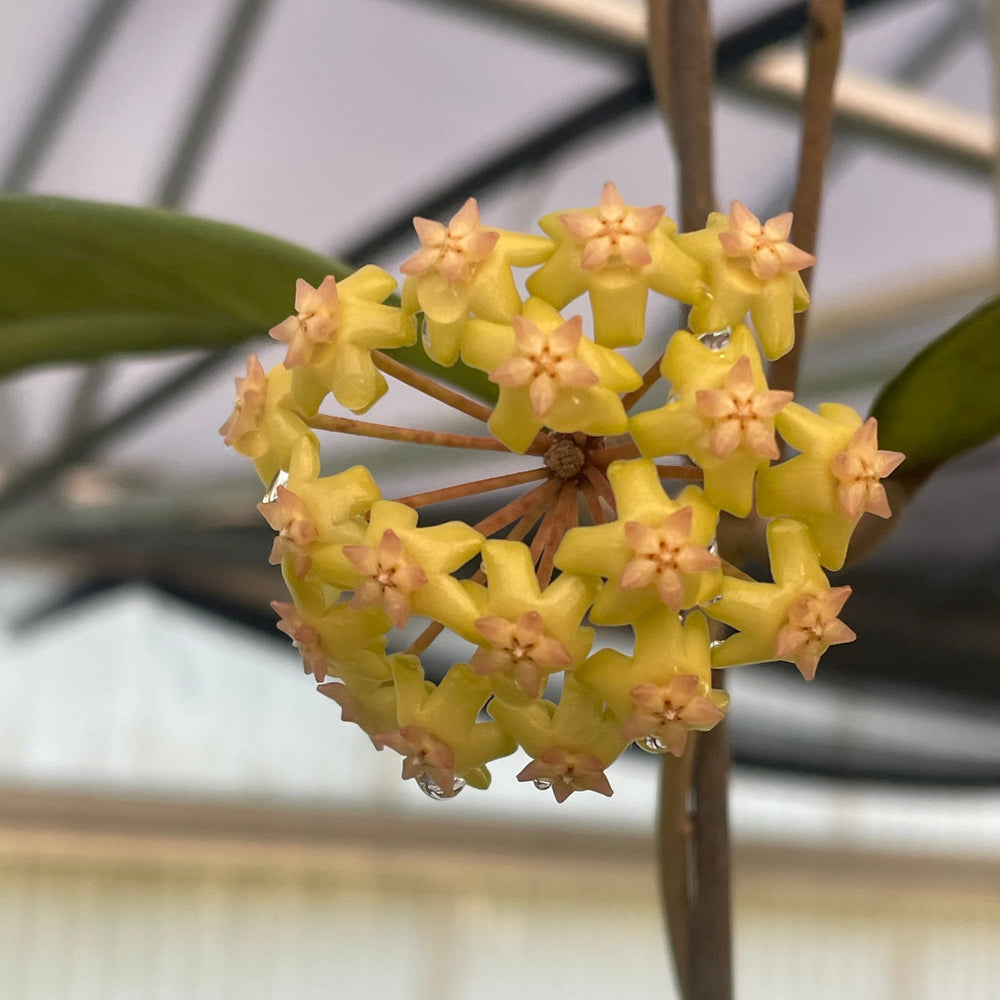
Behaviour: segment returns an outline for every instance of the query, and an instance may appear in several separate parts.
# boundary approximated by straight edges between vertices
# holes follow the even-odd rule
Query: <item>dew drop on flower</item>
[[[429,327],[426,317],[424,317],[421,322],[421,341],[425,351],[429,353],[432,349]]]
[[[669,747],[654,736],[645,736],[635,741],[636,746],[648,753],[659,755],[665,754],[670,752]]]
[[[551,786],[551,781],[546,779],[542,779],[534,779],[533,783],[536,788],[543,791],[548,790]]]
[[[263,497],[262,502],[267,503],[276,502],[278,498],[277,490],[279,486],[285,485],[289,479],[289,473],[284,470],[279,470],[275,475]]]
[[[452,793],[448,793],[432,778],[426,773],[422,773],[415,778],[418,786],[425,795],[432,800],[439,801],[454,798],[465,787],[466,783],[464,779],[456,777]]]
[[[729,345],[731,337],[731,331],[728,326],[724,329],[701,334],[698,338],[703,345],[712,350],[721,350]]]

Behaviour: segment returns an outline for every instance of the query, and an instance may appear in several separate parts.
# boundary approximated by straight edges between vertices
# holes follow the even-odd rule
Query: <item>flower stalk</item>
[[[305,421],[312,429],[398,442],[509,453],[509,449],[494,438],[487,436],[415,429],[374,423],[331,415],[320,414]]]

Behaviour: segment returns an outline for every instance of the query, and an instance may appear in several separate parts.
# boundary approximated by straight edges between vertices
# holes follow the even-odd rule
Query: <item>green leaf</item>
[[[872,409],[872,414],[879,420],[879,447],[905,452],[907,458],[900,470],[908,479],[921,481],[943,462],[955,455],[984,442],[1000,433],[1000,301],[1000,296],[987,302],[962,319],[923,350],[882,390]]]
[[[123,352],[138,353],[175,349],[223,346],[239,342],[260,332],[239,321],[225,318],[189,317],[138,312],[134,313],[82,314],[0,322],[0,376],[41,364],[74,361],[95,361],[107,356]]]
[[[0,321],[104,314],[233,320],[260,334],[290,312],[297,276],[315,283],[329,273],[343,278],[351,269],[320,254],[234,226],[156,210],[35,196],[14,196],[0,199]],[[232,341],[220,335],[215,345]]]
[[[0,197],[0,376],[43,363],[91,360],[118,353],[226,347],[263,334],[293,311],[295,279],[302,277],[316,286],[328,273],[342,279],[352,271],[343,263],[301,247],[239,227],[159,210],[47,197],[19,195]],[[480,373],[461,367],[441,369],[418,350],[392,352],[401,360],[485,398],[495,397],[496,388]]]

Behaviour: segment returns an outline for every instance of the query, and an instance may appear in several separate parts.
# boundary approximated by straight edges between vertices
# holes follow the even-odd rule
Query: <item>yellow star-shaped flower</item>
[[[785,213],[762,223],[738,201],[732,201],[730,215],[711,213],[705,229],[678,235],[677,245],[704,266],[710,291],[692,309],[689,320],[692,329],[700,333],[717,331],[742,321],[749,310],[767,358],[773,360],[787,353],[795,342],[793,314],[809,307],[809,297],[798,271],[815,263],[814,257],[787,242],[792,220],[792,213]]]
[[[822,570],[807,526],[791,519],[779,518],[768,525],[767,535],[773,583],[769,584],[725,577],[721,599],[704,609],[710,616],[739,630],[712,649],[712,665],[722,667],[778,660],[792,661],[807,680],[813,680],[819,658],[830,645],[854,641],[856,634],[837,617],[851,591],[850,587],[831,588]]]
[[[889,475],[905,458],[901,452],[878,450],[876,419],[870,417],[865,423],[853,408],[837,403],[821,403],[817,414],[793,402],[776,417],[776,424],[783,438],[801,453],[787,462],[762,471],[758,479],[757,508],[763,516],[788,515],[808,525],[823,565],[834,571],[843,566],[851,536],[863,513],[868,512],[884,518],[892,515],[881,479]]]
[[[313,674],[319,684],[329,675],[340,677],[359,675],[373,678],[379,676],[378,658],[371,655],[383,652],[386,644],[385,636],[392,624],[382,608],[372,607],[356,610],[345,604],[336,604],[318,613],[311,614],[293,603],[273,601],[270,606],[280,617],[278,628],[291,638],[295,647],[302,655],[305,672]],[[382,672],[381,681],[389,678],[387,666]]]
[[[422,247],[402,264],[400,269],[407,276],[402,289],[403,310],[408,314],[423,311],[426,327],[424,342],[428,355],[439,364],[450,366],[457,360],[461,345],[463,328],[470,313],[492,322],[505,323],[521,311],[522,302],[512,275],[512,267],[534,266],[545,260],[553,252],[553,244],[546,238],[481,226],[477,200],[470,197],[447,225],[418,217],[413,220]]]
[[[387,390],[387,383],[372,361],[371,350],[407,346],[415,341],[414,321],[397,307],[381,304],[395,290],[396,282],[388,273],[370,264],[339,282],[329,275],[316,289],[302,279],[297,282],[295,303],[297,314],[284,320],[270,331],[272,337],[289,345],[283,366],[293,371],[292,392],[305,410],[327,391],[331,391],[341,405],[357,413],[364,412]]]
[[[619,755],[627,744],[620,736],[620,724],[603,709],[599,698],[570,677],[565,681],[558,705],[540,699],[522,707],[516,707],[495,699],[488,704],[487,710],[533,759],[517,776],[519,781],[532,781],[542,790],[551,788],[557,801],[562,802],[575,791],[591,790],[607,796],[613,793],[604,771]]]
[[[426,680],[417,657],[397,654],[389,658],[397,699],[396,710],[398,729],[375,735],[374,740],[377,747],[389,746],[404,756],[403,778],[416,778],[432,797],[451,797],[464,783],[483,790],[489,786],[491,777],[486,765],[490,761],[510,754],[517,748],[514,740],[498,722],[477,722],[478,715],[491,694],[488,681],[475,675],[467,664],[455,664],[437,686]]]
[[[358,608],[373,605],[384,608],[397,627],[402,627],[411,615],[424,616],[440,622],[465,638],[476,641],[479,635],[473,623],[479,617],[474,585],[459,580],[450,575],[478,555],[484,537],[465,523],[455,521],[423,528],[417,527],[418,512],[404,504],[381,500],[372,506],[369,523],[356,544],[324,546],[312,554],[316,571],[338,588],[355,591],[351,606]]]
[[[729,700],[725,692],[712,690],[709,636],[707,622],[702,614],[694,612],[683,620],[668,608],[658,608],[643,615],[635,626],[636,642],[632,657],[608,648],[598,651],[575,674],[576,679],[601,697],[622,727],[622,739],[639,742],[644,749],[660,752],[665,749],[679,756],[683,753],[687,734],[692,729],[707,731],[723,718]]]
[[[302,439],[310,440],[318,454],[319,442],[305,422],[304,415],[292,393],[292,375],[281,364],[265,374],[257,356],[252,354],[248,357],[246,377],[236,377],[237,396],[233,412],[220,429],[226,445],[254,461],[255,468],[263,483],[269,484],[280,470],[288,468],[292,452]],[[315,413],[322,398],[315,398],[313,408],[307,412]]]
[[[644,456],[686,454],[704,471],[704,493],[714,504],[739,516],[747,516],[752,506],[755,475],[779,455],[774,436],[774,416],[793,398],[790,392],[767,390],[761,359],[748,327],[737,324],[727,345],[714,351],[685,330],[676,332],[670,341],[660,369],[672,385],[672,398],[662,407],[639,414],[630,420],[630,432]]]
[[[479,588],[479,615],[475,622],[480,648],[470,663],[476,672],[489,677],[496,696],[512,704],[522,704],[540,696],[550,673],[571,669],[583,662],[593,641],[593,630],[579,625],[601,583],[595,576],[564,573],[542,591],[539,585],[529,549],[524,544],[502,540],[487,540],[483,546],[483,562],[488,584],[486,588]]]
[[[389,679],[379,679],[362,676],[352,676],[342,681],[327,681],[318,685],[317,690],[340,706],[342,721],[356,723],[372,740],[378,734],[392,731],[397,726],[396,703],[397,699],[395,685],[392,679],[390,660],[382,654],[381,660]]]
[[[599,574],[607,580],[595,601],[589,617],[597,625],[618,625],[634,623],[647,609],[664,605],[677,612],[716,597],[721,587],[720,559],[707,550],[714,537],[719,512],[697,486],[687,486],[674,501],[664,492],[655,465],[649,459],[612,462],[607,472],[616,500],[618,516],[615,521],[600,525],[572,528],[565,536],[556,555],[555,566],[566,572]]]
[[[514,452],[524,452],[542,427],[565,433],[581,432],[593,435],[611,435],[625,432],[628,420],[619,395],[641,385],[641,377],[628,362],[613,351],[594,344],[583,335],[579,316],[565,322],[556,310],[539,299],[528,299],[522,316],[515,316],[511,325],[500,325],[472,319],[466,327],[462,357],[467,364],[488,373],[500,387],[499,399],[488,425],[491,432]]]
[[[319,478],[319,456],[311,441],[303,440],[292,454],[287,483],[276,488],[274,500],[261,502],[256,508],[278,534],[270,555],[271,564],[282,564],[288,579],[304,580],[312,570],[314,560],[331,546],[338,547],[361,539],[364,531],[363,516],[381,496],[369,470],[360,465],[328,477]],[[304,592],[295,599],[300,605],[313,603]],[[318,583],[324,579],[321,571],[312,579]]]
[[[626,205],[613,182],[605,183],[598,205],[594,208],[549,214],[540,221],[541,228],[555,241],[556,251],[545,265],[528,278],[528,291],[561,309],[584,292],[589,292],[594,318],[596,343],[610,348],[640,344],[644,334],[648,289],[692,304],[704,293],[701,265],[679,249],[674,240],[676,225],[665,216],[662,204],[641,208]]]

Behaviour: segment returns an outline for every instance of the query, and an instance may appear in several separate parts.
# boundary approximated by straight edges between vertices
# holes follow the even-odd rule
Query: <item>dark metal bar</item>
[[[0,178],[0,187],[10,191],[23,189],[42,161],[57,136],[70,108],[81,92],[85,81],[98,64],[100,56],[111,39],[117,26],[132,5],[133,0],[98,0],[87,18],[16,144],[16,152]]]
[[[188,117],[171,162],[157,186],[154,203],[169,208],[177,207],[186,199],[209,144],[216,131],[220,117],[233,93],[236,83],[271,0],[237,0],[207,76]]]
[[[638,76],[607,94],[574,110],[492,157],[489,161],[478,164],[391,216],[373,232],[350,244],[333,248],[335,254],[352,263],[362,263],[378,257],[393,243],[412,233],[412,218],[417,215],[433,218],[448,216],[471,192],[480,196],[502,183],[518,170],[534,168],[562,153],[571,144],[582,141],[605,126],[621,124],[653,103],[654,97],[646,65],[644,48],[640,46],[634,50],[634,71]],[[796,36],[806,24],[808,5],[802,1],[788,4],[721,37],[716,45],[715,60],[716,75],[723,76],[734,71],[746,60],[767,47]],[[486,0],[485,7],[523,24],[523,12]],[[530,25],[540,25],[554,33],[560,20],[539,15],[527,18]],[[861,9],[889,0],[848,0],[848,9]],[[619,43],[606,41],[609,49],[618,55],[622,55]],[[463,3],[463,9],[477,10]]]
[[[804,0],[781,5],[765,15],[719,38],[716,51],[716,68],[718,75],[722,76],[736,69],[749,58],[771,45],[799,37],[807,25],[809,4]],[[845,11],[860,11],[900,0],[845,0]]]
[[[101,362],[88,368],[75,392],[69,422],[50,454],[14,477],[0,493],[0,512],[17,505],[35,491],[46,488],[67,469],[92,454],[105,442],[131,428],[194,387],[198,381],[221,366],[233,354],[229,349],[200,357],[180,372],[166,377],[146,394],[97,426],[89,419],[80,419],[80,409],[86,415],[93,411],[94,402],[109,374],[109,363]],[[203,84],[200,89],[169,166],[157,188],[154,202],[165,207],[176,207],[186,199],[219,120],[231,96],[253,40],[271,0],[237,0]]]
[[[203,355],[180,370],[162,380],[148,392],[120,409],[117,413],[96,427],[85,427],[67,438],[51,453],[36,464],[13,476],[0,494],[0,515],[28,499],[36,492],[46,488],[66,470],[88,458],[103,447],[107,442],[147,420],[161,407],[184,392],[189,391],[200,381],[213,373],[234,355],[233,349]]]
[[[351,263],[362,263],[376,256],[388,246],[412,233],[412,218],[416,215],[435,218],[448,214],[473,192],[481,196],[509,178],[515,171],[536,168],[564,152],[567,147],[605,126],[622,124],[652,101],[652,91],[648,76],[643,72],[639,76],[539,129],[527,137],[424,196],[416,203],[391,218],[377,229],[341,251],[339,256]]]
[[[15,151],[0,180],[0,187],[12,191],[24,189],[58,136],[72,106],[83,90],[84,83],[99,63],[100,57],[112,39],[116,28],[132,4],[132,0],[98,0],[87,17],[15,145]],[[72,423],[79,404],[89,406],[104,377],[102,370],[90,369],[96,373],[85,375],[70,410]],[[13,447],[2,457],[9,461],[16,457]],[[6,405],[6,393],[1,389],[3,401]]]

